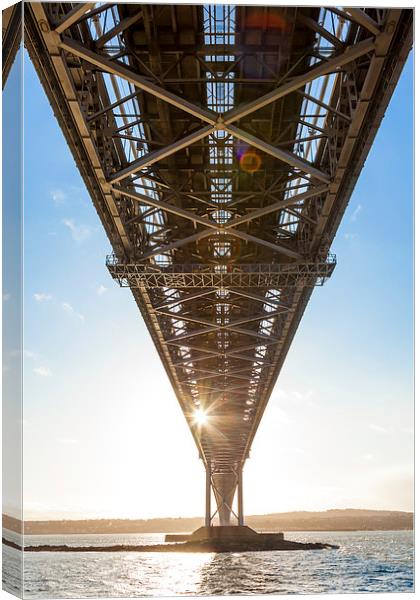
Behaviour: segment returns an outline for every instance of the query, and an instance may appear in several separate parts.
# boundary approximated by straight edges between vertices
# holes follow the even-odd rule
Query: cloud
[[[71,200],[71,205],[74,206],[77,204],[89,204],[90,200],[87,195],[86,190],[83,186],[71,185],[60,185],[54,186],[52,185],[49,189],[49,197],[57,208],[63,206],[70,205],[70,198]]]
[[[355,240],[359,237],[358,234],[354,233],[350,233],[346,232],[348,233],[344,233],[343,237],[347,240]]]
[[[350,222],[355,222],[357,219],[362,209],[362,205],[360,204],[359,203],[353,212],[350,217]]]
[[[101,296],[102,295],[109,289],[102,285],[100,285],[97,289],[96,291],[97,295]]]
[[[72,237],[75,242],[80,243],[84,241],[90,237],[91,233],[91,228],[88,226],[83,224],[77,225],[76,224],[73,219],[63,219],[62,224],[66,226],[70,231]]]
[[[316,405],[314,401],[313,403],[312,397],[314,396],[314,392],[312,389],[308,389],[303,392],[303,393],[297,390],[293,391],[293,395],[296,400],[301,403],[307,406],[315,407]]]
[[[44,293],[34,293],[34,299],[38,302],[46,302],[51,300],[52,298],[52,296],[48,294]]]
[[[368,453],[363,455],[363,459],[367,461],[372,461],[374,457],[372,454]]]
[[[75,317],[81,321],[84,321],[84,316],[81,314],[75,311],[75,309],[69,303],[65,302],[64,301],[61,305],[64,311],[68,314]]]
[[[7,302],[10,299],[11,295],[10,293],[4,293],[2,297],[3,301],[3,302]]]
[[[370,424],[369,427],[372,430],[379,433],[389,433],[389,430],[385,428],[382,426],[375,424]]]
[[[50,191],[50,196],[56,206],[59,206],[65,204],[67,196],[67,194],[61,189],[57,188]]]
[[[52,374],[51,370],[47,367],[45,367],[41,366],[41,367],[34,368],[33,371],[36,374],[42,377],[50,377],[53,375]]]

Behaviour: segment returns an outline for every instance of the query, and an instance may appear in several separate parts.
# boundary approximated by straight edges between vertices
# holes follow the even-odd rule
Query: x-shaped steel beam
[[[314,79],[326,75],[364,55],[374,50],[375,46],[373,38],[365,40],[310,69],[305,73],[295,77],[260,98],[241,107],[232,110],[222,115],[205,108],[200,107],[153,83],[134,72],[121,63],[85,47],[73,39],[66,37],[58,44],[61,48],[111,74],[124,78],[137,88],[143,90],[210,125],[202,128],[198,131],[168,146],[134,161],[131,165],[112,175],[109,180],[113,182],[119,181],[162,159],[167,157],[209,135],[215,130],[225,130],[237,139],[241,139],[280,160],[326,183],[330,182],[330,176],[320,171],[308,162],[293,154],[275,147],[251,135],[239,128],[231,126],[232,123],[252,113],[301,88]]]
[[[291,249],[278,243],[275,244],[266,240],[236,229],[237,220],[225,225],[220,225],[208,217],[202,217],[193,212],[180,208],[162,200],[157,200],[144,194],[127,190],[116,185],[111,188],[116,194],[123,195],[141,203],[158,208],[189,220],[196,223],[203,225],[208,229],[163,247],[155,249],[143,255],[142,259],[148,258],[153,255],[166,252],[170,249],[177,248],[188,243],[214,235],[215,231],[218,233],[227,233],[242,240],[267,247],[272,250],[286,255],[296,260],[301,260],[303,256]],[[285,206],[296,204],[300,201],[324,192],[327,189],[322,188],[320,192],[315,188],[301,195],[297,195],[283,201]],[[257,217],[274,212],[284,205],[277,203],[272,210],[257,211],[255,216],[251,214],[240,222],[245,222]]]

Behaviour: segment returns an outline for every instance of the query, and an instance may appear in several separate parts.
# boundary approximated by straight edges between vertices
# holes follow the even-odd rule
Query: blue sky
[[[25,60],[25,313],[24,498],[26,518],[64,516],[113,516],[146,517],[202,514],[204,506],[204,473],[188,428],[130,292],[115,285],[105,269],[105,255],[112,250],[29,59]],[[244,475],[245,509],[248,514],[297,510],[320,510],[337,507],[411,509],[413,428],[412,283],[412,224],[413,62],[410,56],[332,247],[339,261],[332,279],[322,288],[316,289],[304,316],[258,432]]]
[[[3,501],[21,510],[22,498],[21,466],[22,462],[22,395],[21,358],[22,333],[21,329],[22,317],[21,313],[22,303],[20,268],[22,260],[21,229],[22,225],[21,206],[17,199],[22,198],[22,124],[21,120],[22,98],[22,52],[18,50],[14,67],[11,71],[2,98],[2,139],[4,151],[2,157],[2,172],[8,175],[2,178],[2,249],[3,253],[2,270],[3,303],[2,322],[3,363],[2,394],[2,445],[3,449],[2,460]]]

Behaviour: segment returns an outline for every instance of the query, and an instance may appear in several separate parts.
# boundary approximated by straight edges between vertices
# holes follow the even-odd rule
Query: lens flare
[[[245,27],[255,29],[259,29],[274,30],[283,33],[289,33],[291,29],[291,24],[281,15],[277,13],[269,13],[268,15],[263,11],[257,10],[246,17],[245,23]]]
[[[271,46],[277,48],[277,61],[279,61],[279,66],[283,66],[287,62],[290,57],[292,33],[293,29],[291,19],[285,14],[281,14],[281,7],[272,7],[268,9],[262,10],[256,7],[248,7],[244,23],[244,35],[247,44],[258,47]],[[269,64],[263,66],[261,60],[255,55],[246,57],[242,65],[243,72],[246,77],[258,79],[270,79],[273,75]]]
[[[196,424],[202,426],[206,424],[208,420],[207,413],[206,415],[205,411],[199,408],[198,410],[197,408],[194,414],[194,420]]]
[[[239,163],[241,169],[245,172],[252,174],[259,170],[261,166],[261,159],[260,155],[253,150],[248,150],[240,156]]]

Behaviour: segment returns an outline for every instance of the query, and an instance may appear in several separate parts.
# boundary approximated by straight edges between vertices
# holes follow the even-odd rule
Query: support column
[[[210,468],[206,466],[206,487],[205,510],[205,526],[210,528],[211,524],[211,477]]]
[[[237,493],[238,515],[238,523],[239,527],[244,525],[243,502],[243,484],[242,467],[238,472],[238,482]]]
[[[212,489],[216,500],[218,517],[220,526],[229,526],[232,512],[232,506],[237,485],[237,475],[232,471],[227,472],[217,473],[212,473]]]

